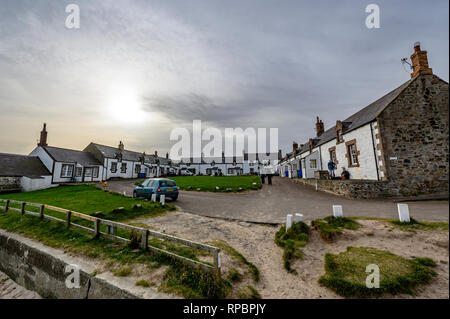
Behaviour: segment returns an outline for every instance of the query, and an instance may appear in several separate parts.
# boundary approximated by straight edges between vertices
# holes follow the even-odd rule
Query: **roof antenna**
[[[405,66],[406,64],[409,65],[410,69],[413,69],[413,67],[407,60],[407,58],[402,58],[401,60],[403,67],[405,71],[405,72],[409,73],[410,71],[405,69]]]

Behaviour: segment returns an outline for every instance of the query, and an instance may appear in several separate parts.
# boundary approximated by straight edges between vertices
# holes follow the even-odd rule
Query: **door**
[[[84,171],[83,181],[89,182],[93,180],[92,178],[93,174],[93,168],[91,167],[86,167]]]

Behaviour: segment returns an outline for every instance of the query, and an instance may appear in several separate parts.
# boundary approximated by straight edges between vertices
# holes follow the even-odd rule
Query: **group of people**
[[[266,174],[260,173],[261,181],[262,184],[265,184],[265,178],[267,175],[268,184],[271,185],[272,185],[272,174]]]
[[[330,175],[331,178],[335,178],[335,170],[337,167],[336,163],[334,163],[330,158],[330,161],[328,163],[328,168]],[[346,180],[350,179],[350,173],[344,168],[346,167],[342,167],[342,171],[340,177],[342,180]]]

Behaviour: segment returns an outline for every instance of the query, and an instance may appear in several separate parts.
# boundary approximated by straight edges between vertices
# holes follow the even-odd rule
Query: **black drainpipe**
[[[380,180],[379,173],[379,169],[377,157],[375,144],[374,140],[373,131],[372,123],[370,123],[371,135],[373,149],[375,161],[376,172],[377,174],[377,178],[378,182]]]

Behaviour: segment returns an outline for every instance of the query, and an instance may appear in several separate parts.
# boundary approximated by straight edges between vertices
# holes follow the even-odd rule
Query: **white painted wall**
[[[21,185],[23,192],[27,192],[44,189],[59,186],[56,184],[52,184],[51,181],[51,175],[46,175],[48,176],[44,176],[41,178],[33,178],[25,177],[25,176],[21,178]]]
[[[41,161],[48,170],[52,173],[53,165],[53,160],[49,155],[42,147],[38,146],[28,155],[31,156],[35,156],[39,157]]]
[[[377,180],[377,168],[375,160],[374,151],[372,144],[372,131],[369,123],[363,126],[353,131],[343,134],[344,142],[336,144],[336,138],[320,146],[322,166],[323,170],[327,170],[327,166],[329,159],[329,148],[335,146],[336,148],[336,157],[338,161],[336,175],[339,176],[344,166],[350,173],[350,179],[360,179]],[[360,167],[349,167],[348,160],[346,156],[347,150],[345,142],[356,139],[356,147],[359,152],[358,159]],[[318,148],[313,149],[317,150]]]

